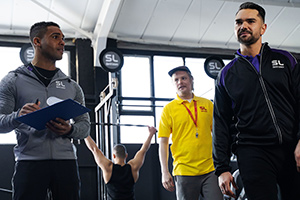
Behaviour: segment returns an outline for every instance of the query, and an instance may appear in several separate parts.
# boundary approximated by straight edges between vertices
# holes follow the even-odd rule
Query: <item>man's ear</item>
[[[36,48],[37,47],[41,45],[41,39],[38,37],[34,37],[33,40],[33,44]]]
[[[267,24],[263,24],[261,28],[261,32],[260,35],[262,36],[265,32],[267,28]]]
[[[126,160],[128,156],[128,153],[126,153],[125,158]]]

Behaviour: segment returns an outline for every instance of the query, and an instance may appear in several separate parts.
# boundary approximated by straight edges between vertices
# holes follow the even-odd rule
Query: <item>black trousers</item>
[[[237,149],[237,155],[238,165],[246,194],[249,200],[278,200],[278,189],[277,184],[280,186],[281,200],[300,200],[300,173],[297,172],[296,163],[294,155],[295,145],[289,145],[287,146],[239,146]]]
[[[13,200],[46,200],[47,192],[50,190],[52,194],[53,200],[79,200],[80,196],[80,181],[78,169],[78,165],[76,160],[46,160],[44,161],[20,161],[16,162],[15,166],[15,170],[12,181],[13,189]]]

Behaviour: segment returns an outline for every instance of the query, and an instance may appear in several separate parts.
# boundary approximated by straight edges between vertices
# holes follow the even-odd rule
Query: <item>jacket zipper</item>
[[[272,120],[278,136],[279,142],[279,144],[282,144],[282,133],[277,121],[274,110],[269,97],[264,81],[262,77],[261,70],[262,59],[263,51],[265,44],[263,44],[261,51],[260,61],[259,68],[259,74],[256,69],[253,65],[253,64],[248,61],[248,60],[243,57],[240,58],[242,58],[248,62],[252,67],[259,77],[259,81],[263,91],[266,102],[268,106],[269,111],[271,115]]]

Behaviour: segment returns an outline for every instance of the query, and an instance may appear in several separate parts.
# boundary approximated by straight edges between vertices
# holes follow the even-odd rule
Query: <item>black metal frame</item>
[[[153,116],[154,120],[154,124],[156,127],[156,116],[155,107],[157,107],[156,102],[159,101],[166,101],[168,102],[172,100],[172,98],[155,98],[154,77],[154,56],[174,56],[182,58],[184,65],[186,58],[205,58],[211,55],[209,54],[190,53],[176,52],[171,52],[153,51],[141,50],[123,49],[119,49],[123,54],[125,56],[133,56],[131,55],[140,56],[144,56],[149,57],[150,61],[150,73],[151,89],[151,93],[149,98],[139,97],[126,97],[122,96],[122,92],[121,87],[122,89],[121,71],[116,74],[119,80],[118,89],[119,94],[117,97],[119,113],[120,116],[123,115],[149,116]],[[146,101],[150,101],[150,105],[147,105],[151,108],[151,111],[145,110],[133,110],[123,109],[124,105],[122,100],[130,100],[137,101],[141,100]],[[235,56],[232,54],[231,56],[225,54],[223,55],[217,55],[225,59],[231,59]],[[145,104],[139,107],[148,107]],[[157,139],[155,136],[155,143],[157,143]],[[117,132],[119,138],[120,138],[119,133],[121,132]],[[131,104],[127,106],[132,106]],[[138,106],[140,105],[135,105]]]

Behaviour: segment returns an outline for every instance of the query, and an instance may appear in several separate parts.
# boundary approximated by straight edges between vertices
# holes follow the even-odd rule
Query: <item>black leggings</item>
[[[287,148],[282,147],[248,146],[239,146],[237,149],[238,166],[248,200],[278,200],[278,191],[277,184],[280,186],[281,200],[300,200],[300,175],[297,171],[294,155],[295,146],[294,145]]]
[[[44,161],[18,161],[15,166],[15,170],[12,181],[13,187],[13,200],[45,200],[47,195],[47,191],[50,189],[54,200],[78,200],[80,195],[80,182],[78,170],[77,161],[75,160],[46,160]]]

